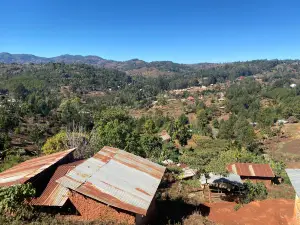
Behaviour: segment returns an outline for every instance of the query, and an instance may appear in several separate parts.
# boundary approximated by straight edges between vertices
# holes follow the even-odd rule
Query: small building
[[[169,142],[171,139],[171,137],[166,130],[164,130],[160,133],[160,137],[161,137],[163,142]]]
[[[80,216],[80,220],[100,220],[103,222],[112,222],[128,224],[149,224],[156,214],[154,196],[160,183],[166,168],[148,160],[116,148],[105,147],[88,160],[74,161],[72,153],[75,149],[70,150],[32,159],[22,163],[12,168],[0,173],[0,187],[31,182],[37,191],[36,196],[28,203],[36,207],[48,208],[50,207],[60,212],[65,208],[68,214]]]
[[[293,83],[293,84],[290,85],[291,88],[295,88],[297,85]]]
[[[242,180],[249,180],[254,183],[261,182],[265,183],[266,185],[270,185],[272,180],[275,176],[269,164],[265,164],[245,163],[234,163],[227,166],[227,168],[228,172],[236,174],[240,176]]]
[[[154,196],[160,183],[166,168],[148,160],[119,149],[110,147],[105,147],[92,157],[80,164],[70,171],[64,176],[57,180],[59,184],[70,190],[69,198],[71,202],[83,218],[95,219],[99,219],[104,222],[115,220],[120,223],[131,224],[148,224],[151,220],[155,218],[155,201]]]
[[[296,223],[294,224],[300,224],[300,169],[286,169],[287,174],[289,178],[296,193],[295,197],[294,214],[294,218]]]

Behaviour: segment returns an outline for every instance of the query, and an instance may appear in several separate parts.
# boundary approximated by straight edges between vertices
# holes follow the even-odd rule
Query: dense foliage
[[[295,83],[299,84],[300,68],[297,61],[264,60],[207,66],[199,65],[182,65],[169,62],[156,62],[148,63],[138,60],[133,60],[124,64],[114,62],[113,68],[94,67],[86,64],[80,64],[48,62],[44,64],[0,64],[0,172],[34,155],[49,154],[74,147],[78,148],[79,159],[89,157],[104,146],[117,147],[159,163],[169,160],[175,162],[167,171],[177,176],[182,170],[176,164],[181,163],[198,170],[198,175],[207,173],[226,174],[226,164],[237,162],[269,163],[277,176],[288,180],[285,171],[285,164],[266,154],[264,142],[275,137],[279,138],[283,127],[277,120],[287,120],[295,124],[300,118],[300,90],[298,86],[293,88],[289,85]],[[3,199],[1,209],[8,212],[23,201],[10,196],[11,190],[21,199],[31,194],[20,186],[16,186],[12,189],[1,189]],[[247,197],[246,202],[267,197],[265,189],[261,184],[253,185],[246,182]],[[179,94],[171,94],[170,90],[186,88],[192,86],[199,88],[203,85],[211,87],[191,93],[186,89]],[[165,112],[171,101],[180,102],[171,112]],[[156,76],[134,76],[140,73],[144,75],[149,70],[156,71]],[[170,140],[162,141],[161,134],[162,130],[170,136]],[[185,182],[198,186],[197,181]],[[139,111],[139,116],[131,113]],[[12,199],[11,204],[7,199]],[[191,97],[191,101],[186,100]]]

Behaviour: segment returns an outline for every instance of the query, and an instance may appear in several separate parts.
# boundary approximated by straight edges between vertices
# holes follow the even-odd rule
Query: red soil
[[[296,224],[293,222],[294,200],[276,199],[277,200],[269,199],[270,200],[259,201],[250,203],[244,206],[237,211],[234,210],[235,203],[227,202],[223,202],[207,204],[210,208],[210,212],[208,218],[212,221],[218,224],[227,225],[280,225],[287,224],[291,225]]]

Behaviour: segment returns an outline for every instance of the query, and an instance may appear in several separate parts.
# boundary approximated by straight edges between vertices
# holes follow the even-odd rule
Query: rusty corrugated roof
[[[65,175],[71,170],[75,168],[75,167],[83,162],[83,160],[79,160],[81,161],[76,161],[72,163],[62,165],[58,167],[53,175],[50,180],[42,194],[38,197],[31,200],[31,204],[33,205],[46,206],[63,206],[67,200],[70,192],[69,189],[56,182],[56,180],[57,180]]]
[[[62,185],[91,198],[115,207],[139,214],[146,215],[147,211],[159,185],[166,168],[150,161],[127,152],[116,148],[105,147],[92,157],[76,167],[63,177],[57,180]]]
[[[235,163],[227,166],[227,170],[230,172],[234,173],[241,176],[254,177],[274,177],[274,173],[273,173],[272,169],[269,164],[264,164],[246,163]]]
[[[35,176],[51,166],[67,156],[68,155],[75,150],[75,148],[69,150],[56,153],[28,160],[13,167],[1,173],[0,174],[0,186],[8,186],[16,184],[21,184],[26,182],[31,178]]]

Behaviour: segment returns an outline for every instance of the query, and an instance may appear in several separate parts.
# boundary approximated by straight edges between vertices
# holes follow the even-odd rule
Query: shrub
[[[67,146],[67,136],[65,131],[62,131],[60,132],[54,136],[49,138],[48,139],[42,148],[42,151],[46,154],[50,154],[64,150]]]
[[[249,203],[252,201],[257,200],[263,200],[267,198],[268,193],[266,188],[264,184],[261,182],[255,184],[250,182],[251,181],[247,181],[243,184],[245,191],[245,197],[242,199],[242,203],[248,204]]]
[[[241,204],[237,204],[234,206],[234,210],[237,211],[244,205]]]
[[[170,172],[176,174],[181,174],[182,172],[182,168],[175,166],[170,166],[168,167],[167,168],[167,172]]]
[[[8,187],[1,187],[0,190],[0,213],[10,215],[17,218],[22,218],[30,216],[30,205],[25,203],[27,200],[35,195],[35,190],[31,184],[32,183],[27,183],[25,184],[20,184]]]
[[[206,218],[207,217],[202,216],[200,212],[195,212],[189,216],[185,219],[183,221],[183,225],[209,225],[214,224]]]

